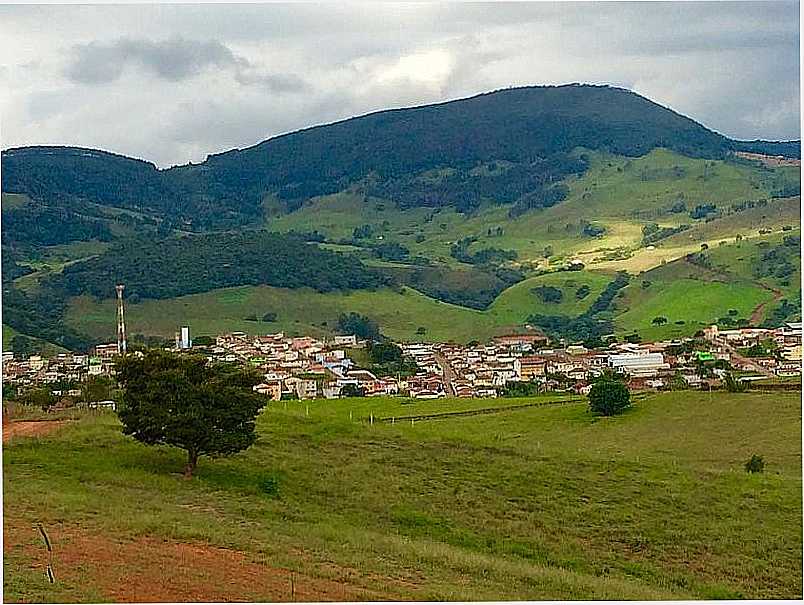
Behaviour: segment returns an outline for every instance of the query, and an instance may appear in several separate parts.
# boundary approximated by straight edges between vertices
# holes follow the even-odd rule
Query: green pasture
[[[3,445],[5,534],[4,601],[99,602],[109,600],[107,568],[60,567],[63,534],[91,536],[121,546],[147,538],[152,545],[179,543],[229,548],[268,568],[297,573],[297,582],[323,577],[389,600],[755,599],[802,598],[801,406],[799,394],[740,394],[681,392],[648,396],[623,416],[607,419],[591,417],[584,402],[547,403],[555,398],[513,400],[404,402],[398,398],[271,403],[259,418],[257,445],[228,459],[202,460],[194,480],[182,479],[183,452],[167,447],[146,447],[123,435],[113,415],[89,416],[45,437],[13,440]],[[380,422],[381,418],[484,409],[505,404],[523,407],[431,420]],[[44,573],[44,551],[35,526],[46,526],[53,545],[57,584],[49,585]],[[742,465],[753,454],[764,456],[765,473],[748,475]],[[237,588],[247,600],[269,600],[245,583]],[[176,570],[164,567],[148,581],[170,583]]]

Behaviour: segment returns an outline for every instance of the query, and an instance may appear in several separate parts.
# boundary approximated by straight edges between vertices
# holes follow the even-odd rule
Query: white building
[[[663,353],[635,352],[611,354],[608,359],[608,365],[617,371],[633,377],[647,377],[656,375],[660,370],[667,370],[671,367],[664,360]]]

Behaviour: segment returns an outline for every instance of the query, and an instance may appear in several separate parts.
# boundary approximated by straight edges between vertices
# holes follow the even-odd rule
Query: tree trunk
[[[198,458],[198,454],[193,450],[188,450],[188,459],[184,471],[184,475],[185,479],[191,479],[194,471],[197,465]]]

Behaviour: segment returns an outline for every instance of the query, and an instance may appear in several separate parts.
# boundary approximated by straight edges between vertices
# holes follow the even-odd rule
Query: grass
[[[631,247],[632,253],[627,259],[594,262],[595,255],[581,256],[583,260],[589,260],[596,270],[624,270],[634,273],[651,269],[680,258],[689,253],[699,251],[702,244],[708,245],[710,249],[720,246],[722,242],[734,243],[738,235],[742,237],[744,242],[767,240],[767,235],[760,235],[758,231],[770,229],[775,233],[780,233],[783,226],[793,226],[796,233],[800,230],[800,198],[771,199],[767,207],[750,209],[740,212],[735,212],[709,222],[694,223],[690,229],[674,236],[664,239],[649,247]]]
[[[799,395],[715,394],[687,392],[651,396],[620,418],[595,419],[581,402],[414,423],[368,423],[358,420],[370,412],[384,416],[514,403],[518,400],[417,402],[409,405],[390,399],[273,403],[258,419],[259,442],[247,451],[227,459],[203,460],[194,481],[181,480],[182,453],[166,447],[149,448],[121,435],[114,416],[89,417],[45,438],[15,441],[4,448],[4,511],[12,557],[5,557],[5,601],[104,601],[104,571],[55,570],[68,577],[51,587],[42,576],[38,551],[13,547],[36,521],[48,527],[58,556],[62,531],[79,532],[120,542],[143,537],[222,546],[246,552],[271,566],[295,570],[310,577],[326,577],[336,570],[351,569],[344,583],[384,590],[385,598],[428,600],[775,598],[800,598],[802,582],[800,404]],[[747,475],[741,466],[754,452],[763,456],[768,465],[764,474]],[[175,571],[161,568],[156,584]]]
[[[504,291],[485,312],[437,301],[405,286],[399,290],[355,291],[347,293],[329,293],[268,287],[243,287],[223,289],[201,294],[162,300],[151,300],[127,306],[127,328],[130,335],[139,333],[172,337],[180,325],[190,325],[193,334],[216,334],[239,329],[253,334],[283,331],[289,333],[324,335],[334,331],[340,313],[358,312],[377,320],[384,334],[395,339],[469,342],[474,339],[484,340],[523,324],[530,313],[571,314],[584,312],[610,280],[610,276],[588,272],[565,272],[528,279]],[[72,300],[67,319],[69,325],[94,337],[110,339],[114,337],[116,309],[114,300],[95,301],[89,297],[80,297]],[[564,299],[560,304],[544,303],[531,290],[540,285],[552,285],[562,288]],[[244,318],[252,314],[261,317],[267,312],[277,312],[277,322],[248,322]],[[589,295],[578,301],[575,292],[582,284],[590,287]],[[424,336],[418,333],[419,326],[426,329]]]
[[[564,272],[542,275],[524,280],[507,289],[498,296],[490,307],[490,313],[504,323],[522,323],[528,315],[538,313],[548,315],[579,315],[586,311],[613,278],[611,275],[586,271]],[[562,293],[562,301],[553,303],[543,301],[532,289],[545,286],[558,288]],[[581,299],[575,293],[583,286],[589,287],[589,293]]]
[[[711,268],[703,268],[682,258],[633,277],[631,284],[623,290],[623,297],[616,301],[617,313],[614,322],[619,332],[637,331],[644,340],[651,340],[687,336],[723,317],[751,320],[755,310],[760,321],[777,305],[776,298],[798,299],[801,286],[800,251],[795,251],[792,261],[797,270],[786,280],[767,275],[758,275],[756,271],[763,243],[775,246],[781,243],[784,236],[800,234],[799,229],[773,233],[746,240],[710,247],[705,254],[710,259]],[[666,317],[669,323],[658,326],[651,322],[656,317]]]
[[[317,229],[332,239],[350,238],[355,227],[370,223],[375,229],[375,235],[403,243],[416,255],[423,255],[438,261],[455,264],[449,255],[450,244],[469,235],[479,239],[471,249],[493,246],[517,251],[521,262],[544,264],[543,252],[546,246],[551,246],[556,257],[565,258],[597,250],[639,246],[644,223],[653,222],[668,225],[693,222],[686,213],[670,214],[666,209],[680,199],[691,209],[701,203],[712,203],[724,209],[736,202],[763,199],[782,184],[799,180],[798,173],[788,168],[768,169],[751,165],[688,158],[664,149],[657,149],[638,159],[580,150],[590,157],[590,168],[583,176],[568,179],[570,194],[567,199],[549,209],[528,212],[514,219],[508,218],[508,206],[485,205],[468,217],[449,209],[437,210],[422,208],[399,211],[392,202],[373,199],[364,203],[362,194],[346,192],[319,198],[292,213],[268,219],[268,227],[282,231],[293,229],[305,231]],[[585,219],[603,225],[607,231],[602,237],[592,238],[581,235],[578,222]],[[754,224],[754,213],[748,211],[743,218],[730,219],[721,225],[726,231]],[[784,209],[781,220],[788,221],[792,213]],[[654,264],[640,267],[642,271],[660,263],[660,258]],[[497,227],[502,227],[502,235],[497,235]]]
[[[655,281],[646,291],[637,285],[630,287],[622,304],[630,309],[616,317],[615,324],[623,332],[638,332],[643,340],[655,340],[689,335],[715,322],[718,318],[727,316],[729,309],[737,309],[739,318],[749,318],[754,308],[761,303],[771,301],[772,293],[751,284],[714,282],[697,279],[681,278],[670,281]],[[654,326],[651,321],[660,315],[669,321],[666,325]],[[685,321],[680,325],[674,322]],[[651,279],[649,273],[645,279]]]
[[[412,289],[328,293],[267,287],[238,287],[172,299],[146,301],[128,306],[127,318],[129,334],[160,335],[171,338],[179,325],[190,325],[193,334],[214,334],[236,330],[254,334],[284,331],[290,334],[326,335],[334,331],[340,313],[359,312],[376,320],[385,334],[394,339],[468,342],[475,339],[483,341],[523,325],[529,315],[536,313],[574,316],[583,313],[612,279],[612,274],[587,270],[575,272],[558,272],[529,278],[504,290],[484,312],[437,301]],[[752,272],[760,241],[780,242],[782,236],[798,230],[711,248],[712,270],[700,269],[682,258],[637,275],[616,301],[614,323],[618,335],[637,331],[644,340],[650,340],[688,336],[735,310],[738,318],[750,319],[753,311],[764,303],[763,316],[773,308],[774,294],[770,288],[779,288],[785,298],[794,299],[800,290],[800,269],[784,286],[779,279],[757,279]],[[115,304],[113,300],[95,301],[87,297],[73,299],[67,318],[69,325],[94,337],[113,339],[115,332]],[[562,301],[555,303],[544,302],[533,290],[540,286],[551,286],[562,290]],[[267,312],[277,312],[277,323],[251,322],[243,318],[253,314],[260,318]],[[575,293],[583,285],[589,286],[589,294],[580,300]],[[668,324],[657,326],[651,322],[658,316],[667,318]]]
[[[143,333],[171,337],[180,325],[189,325],[193,334],[216,334],[240,329],[253,334],[283,331],[290,334],[322,335],[333,332],[341,313],[357,312],[368,315],[379,322],[385,334],[393,338],[414,340],[422,337],[416,334],[420,326],[426,327],[425,339],[446,341],[453,339],[463,341],[491,336],[497,328],[489,316],[481,312],[437,301],[408,288],[399,290],[360,291],[321,294],[311,290],[295,290],[263,286],[222,289],[202,294],[162,300],[151,300],[127,306],[127,326],[129,334]],[[115,333],[115,304],[113,300],[95,302],[86,296],[73,300],[67,318],[69,324],[93,336],[111,339]],[[245,317],[253,313],[260,317],[268,312],[277,312],[277,321],[270,323],[245,321]]]

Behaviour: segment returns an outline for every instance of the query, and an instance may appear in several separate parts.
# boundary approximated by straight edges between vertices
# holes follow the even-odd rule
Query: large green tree
[[[589,394],[589,406],[591,411],[597,415],[608,416],[612,416],[620,413],[631,405],[629,388],[623,382],[610,375],[605,375],[594,383]]]
[[[118,380],[123,390],[118,414],[123,426],[123,432],[146,444],[165,444],[181,448],[187,452],[186,477],[191,477],[201,456],[225,456],[244,450],[256,442],[255,418],[268,399],[254,392],[252,387],[260,381],[259,375],[228,365],[208,363],[205,357],[173,354],[161,351],[151,351],[142,356],[131,355],[120,359],[116,366]]]

